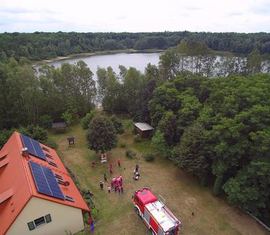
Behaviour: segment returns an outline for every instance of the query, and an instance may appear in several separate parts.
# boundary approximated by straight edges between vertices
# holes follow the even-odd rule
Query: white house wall
[[[71,207],[56,203],[46,200],[33,197],[27,204],[23,210],[19,215],[8,231],[7,235],[64,235],[76,233],[84,228],[82,213],[81,209]],[[46,215],[50,213],[52,221],[50,223],[41,225],[37,228],[31,231],[29,229],[27,223]]]

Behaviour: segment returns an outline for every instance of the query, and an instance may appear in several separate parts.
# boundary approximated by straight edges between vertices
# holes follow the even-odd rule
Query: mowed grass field
[[[132,134],[132,127],[130,122],[125,121],[126,130],[124,134],[120,135],[118,139],[118,146],[110,152],[108,164],[100,164],[97,156],[87,148],[86,131],[82,129],[80,125],[76,125],[72,127],[64,134],[55,134],[51,133],[50,136],[58,145],[58,152],[66,166],[75,174],[82,188],[88,189],[94,193],[94,201],[98,212],[94,234],[107,235],[133,235],[148,234],[147,228],[134,212],[131,198],[134,191],[143,187],[150,187],[156,195],[160,195],[166,200],[166,204],[181,221],[183,225],[180,234],[191,235],[264,235],[269,234],[259,225],[255,221],[239,210],[229,206],[226,202],[219,198],[213,196],[208,188],[199,185],[195,179],[179,169],[168,160],[156,158],[154,162],[146,162],[141,155],[146,152],[152,152],[149,140],[139,143],[134,143],[134,137]],[[110,181],[111,177],[108,170],[109,163],[113,164],[113,176],[122,175],[124,180],[124,195],[119,195],[113,192],[110,194],[106,191],[107,184],[102,192],[99,187],[99,181],[103,179],[103,174],[106,172]],[[135,183],[132,178],[134,169],[136,164],[140,165],[141,179]],[[137,153],[136,159],[128,159],[125,155],[126,149],[131,149]],[[71,135],[76,137],[76,145],[69,148],[66,138]],[[94,169],[91,165],[92,161],[98,162]],[[119,158],[121,162],[121,169],[116,165]],[[121,146],[125,143],[125,147]],[[87,234],[83,232],[81,234]]]

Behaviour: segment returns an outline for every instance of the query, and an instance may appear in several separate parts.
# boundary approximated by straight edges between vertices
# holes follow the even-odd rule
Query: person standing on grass
[[[120,196],[121,191],[121,187],[119,185],[118,188],[118,192]]]
[[[116,178],[114,176],[111,181],[111,188],[114,189],[115,188],[115,184]]]
[[[104,175],[104,181],[107,182],[107,176],[105,172]]]
[[[135,172],[139,172],[139,165],[137,163],[135,167]]]
[[[121,187],[123,184],[123,177],[121,175],[117,178],[119,178],[119,183]]]
[[[104,184],[104,182],[102,181],[100,181],[100,189],[103,190]]]
[[[111,176],[113,173],[112,167],[113,169],[112,163],[110,163],[109,169]]]
[[[119,169],[121,167],[121,163],[119,158],[117,162],[118,164]]]
[[[124,190],[123,191],[123,186],[120,187],[121,194],[123,194]]]

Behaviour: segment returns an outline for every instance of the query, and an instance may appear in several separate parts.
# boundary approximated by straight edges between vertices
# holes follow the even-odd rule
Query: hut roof
[[[57,129],[64,128],[68,127],[67,126],[65,122],[56,122],[52,123],[52,128]]]
[[[146,123],[142,123],[138,122],[139,123],[134,123],[135,127],[136,127],[142,131],[149,131],[155,129],[153,127]]]

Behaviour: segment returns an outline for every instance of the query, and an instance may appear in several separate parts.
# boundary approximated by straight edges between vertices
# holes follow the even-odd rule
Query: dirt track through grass
[[[105,164],[98,163],[96,167],[92,168],[91,163],[98,160],[94,153],[87,148],[86,132],[78,125],[71,128],[69,132],[51,136],[59,145],[58,150],[66,166],[69,167],[79,180],[80,184],[83,188],[88,189],[94,193],[94,201],[99,211],[95,230],[95,234],[107,235],[134,235],[147,234],[147,230],[144,224],[134,213],[131,198],[133,192],[138,189],[146,186],[151,188],[155,194],[160,195],[166,200],[166,204],[183,223],[183,227],[180,234],[191,235],[264,235],[268,234],[262,227],[249,217],[237,209],[230,206],[221,199],[214,197],[208,188],[203,187],[198,184],[196,180],[186,174],[167,160],[161,159],[157,159],[153,162],[149,163],[144,161],[142,157],[142,152],[151,151],[151,145],[147,142],[134,144],[132,135],[130,130],[119,137],[119,142],[126,144],[125,148],[118,147],[112,150],[109,157],[109,162]],[[105,171],[109,177],[108,167],[108,163],[113,163],[113,176],[123,175],[124,181],[124,195],[119,195],[113,192],[110,194],[107,193],[106,186],[104,191],[99,190],[99,181],[104,179],[102,178]],[[132,178],[133,169],[137,163],[140,165],[141,175],[141,180],[135,183]],[[126,149],[131,149],[137,152],[136,159],[129,159],[125,157],[125,153]],[[76,136],[76,144],[72,147],[68,147],[66,137],[70,135]],[[123,166],[118,169],[117,162],[119,158]]]

